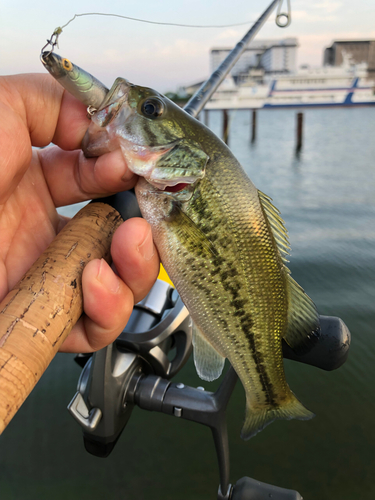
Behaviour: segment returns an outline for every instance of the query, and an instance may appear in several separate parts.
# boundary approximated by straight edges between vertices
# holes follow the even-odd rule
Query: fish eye
[[[69,59],[64,58],[63,60],[62,58],[62,64],[65,70],[70,71],[73,69],[73,66]]]
[[[163,112],[164,108],[163,104],[159,99],[153,98],[149,98],[144,101],[141,107],[141,111],[144,116],[148,118],[154,119],[159,117]]]

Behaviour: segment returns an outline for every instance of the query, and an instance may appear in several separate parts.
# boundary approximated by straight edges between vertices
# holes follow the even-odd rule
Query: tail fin
[[[313,413],[303,406],[301,402],[292,394],[292,399],[288,402],[278,407],[267,407],[263,409],[253,410],[250,405],[246,404],[246,412],[245,421],[241,433],[241,438],[247,440],[254,436],[275,420],[280,419],[284,419],[288,420],[292,419],[305,420],[309,420],[315,416]]]

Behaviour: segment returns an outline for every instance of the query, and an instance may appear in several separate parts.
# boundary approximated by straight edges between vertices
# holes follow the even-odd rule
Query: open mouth
[[[180,183],[173,186],[167,186],[163,191],[175,193],[181,191],[186,188],[189,184],[187,183]]]
[[[182,202],[190,200],[193,195],[195,191],[196,183],[197,179],[191,182],[187,182],[184,178],[182,183],[180,179],[173,181],[172,180],[161,182],[160,180],[156,181],[147,177],[143,177],[143,180],[151,187],[152,185],[152,191],[154,195],[163,195],[173,200]],[[146,191],[150,191],[149,187]]]
[[[145,178],[149,184],[150,183],[153,187],[159,191],[163,192],[172,193],[177,193],[183,190],[187,187],[193,183],[185,182],[176,182],[169,184],[164,183],[166,182],[157,181],[153,179],[145,177]]]

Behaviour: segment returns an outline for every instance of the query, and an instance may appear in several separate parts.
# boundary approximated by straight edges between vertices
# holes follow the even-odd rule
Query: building
[[[297,38],[287,38],[276,40],[255,40],[251,42],[231,71],[231,75],[237,81],[243,81],[252,71],[261,69],[264,73],[273,74],[287,74],[296,72],[296,60],[298,43]],[[230,52],[232,48],[212,48],[210,55],[210,59],[211,73],[215,70]]]
[[[332,42],[332,45],[324,50],[323,63],[324,65],[335,66],[341,66],[343,63],[345,58],[350,57],[350,61],[355,64],[366,63],[368,66],[368,73],[374,75],[375,73],[375,40],[340,40]]]

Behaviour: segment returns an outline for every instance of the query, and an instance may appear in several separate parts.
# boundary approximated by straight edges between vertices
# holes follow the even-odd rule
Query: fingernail
[[[154,246],[153,242],[151,229],[150,229],[147,234],[144,240],[138,247],[138,249],[140,253],[146,261],[149,261],[153,256],[155,252]]]
[[[113,272],[107,262],[103,259],[101,259],[97,276],[97,280],[108,289],[111,293],[117,293],[119,289],[120,285],[119,279]]]

